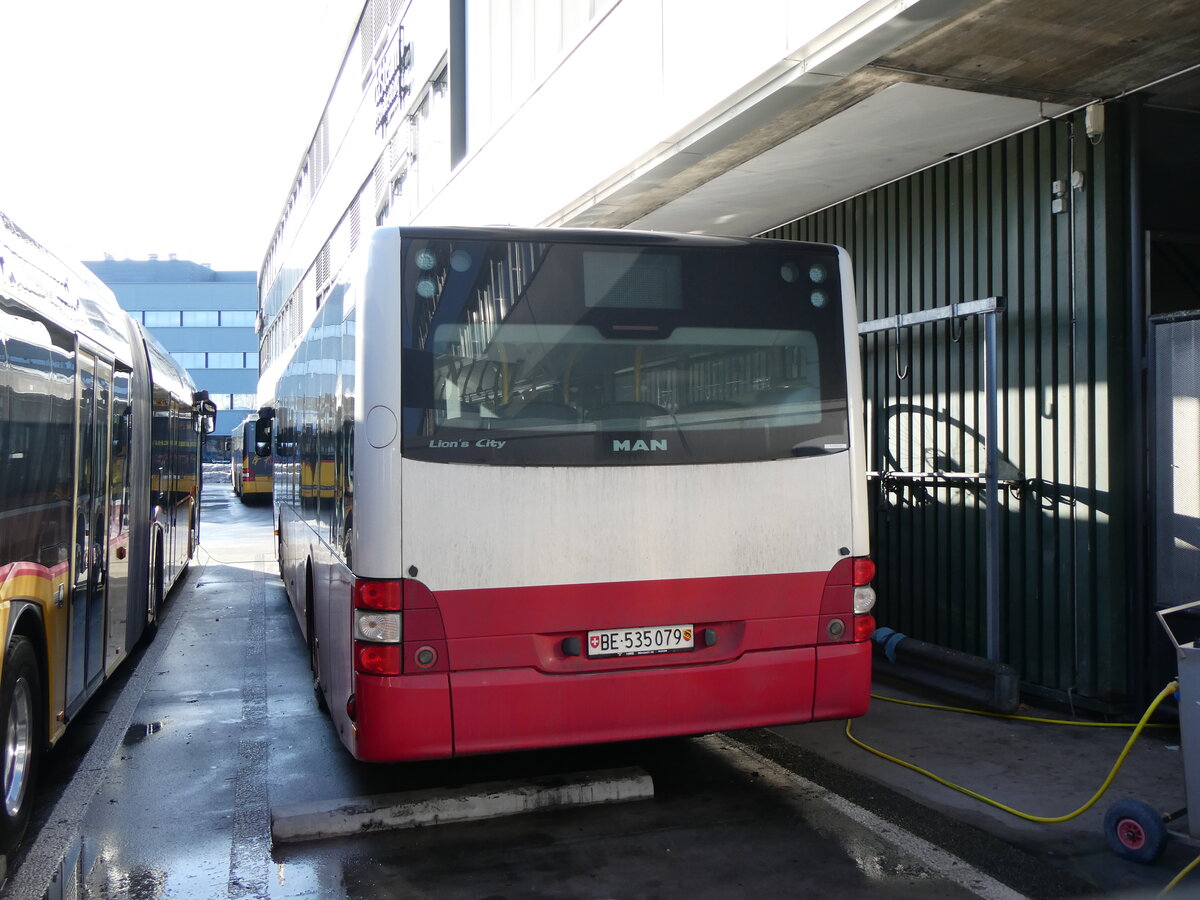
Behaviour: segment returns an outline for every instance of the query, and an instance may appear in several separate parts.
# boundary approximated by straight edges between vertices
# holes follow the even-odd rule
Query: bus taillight
[[[876,623],[873,616],[868,614],[864,614],[854,616],[853,625],[853,640],[860,643],[870,640],[874,634],[876,629]]]
[[[401,583],[397,581],[356,579],[353,590],[354,644],[353,648],[355,671],[365,674],[387,676],[401,674],[401,641],[403,633],[403,621],[401,609]]]
[[[870,640],[876,628],[875,620],[870,613],[876,603],[876,594],[870,584],[876,573],[875,563],[867,557],[855,558],[852,578],[854,587],[853,604],[854,617],[853,622],[853,641],[861,642]]]
[[[853,611],[855,615],[865,615],[872,610],[876,601],[876,595],[870,583],[874,577],[876,569],[874,563],[868,558],[862,557],[854,559],[852,582],[854,587],[853,604]]]
[[[354,647],[356,671],[363,674],[387,676],[400,674],[400,646],[395,644],[382,644],[356,641]]]
[[[402,610],[402,582],[397,580],[377,580],[355,579],[353,594],[353,604],[356,609],[391,610],[398,611]]]
[[[872,560],[868,557],[858,557],[853,560],[853,572],[852,576],[854,586],[860,586],[867,585],[874,579],[876,572],[876,567]]]

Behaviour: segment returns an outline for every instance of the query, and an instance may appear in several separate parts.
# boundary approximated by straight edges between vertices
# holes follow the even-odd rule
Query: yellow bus
[[[0,212],[0,633],[4,640],[0,666],[0,724],[3,746],[0,816],[0,854],[16,849],[27,825],[41,754],[59,740],[81,708],[142,637],[154,631],[163,599],[188,564],[199,535],[200,446],[216,415],[212,404],[168,353],[120,308],[111,292],[81,266],[65,264]]]
[[[244,505],[261,500],[270,501],[273,489],[273,459],[271,455],[259,456],[255,448],[254,432],[258,417],[255,413],[234,427],[231,438],[230,478],[233,492]]]

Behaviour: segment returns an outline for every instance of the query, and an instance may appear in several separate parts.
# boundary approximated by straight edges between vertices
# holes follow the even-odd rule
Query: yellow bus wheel
[[[32,643],[23,635],[13,635],[5,654],[3,678],[0,682],[0,725],[3,729],[2,792],[3,804],[0,810],[0,852],[11,854],[19,845],[29,819],[41,748],[41,734],[38,711],[42,705],[40,670]]]

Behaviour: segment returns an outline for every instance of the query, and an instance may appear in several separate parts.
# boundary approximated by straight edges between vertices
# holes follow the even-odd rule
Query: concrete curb
[[[654,792],[652,777],[641,768],[629,768],[534,778],[519,782],[496,782],[459,788],[436,789],[289,805],[271,811],[271,827],[274,844],[296,842],[362,833],[495,818],[569,806],[590,805],[652,799]]]

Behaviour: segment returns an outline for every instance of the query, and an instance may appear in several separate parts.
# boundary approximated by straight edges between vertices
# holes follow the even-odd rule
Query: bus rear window
[[[404,453],[408,457],[442,462],[502,465],[613,465],[751,461],[838,452],[847,448],[846,362],[835,253],[826,247],[750,242],[719,249],[465,242],[441,246],[413,241],[405,255]]]

